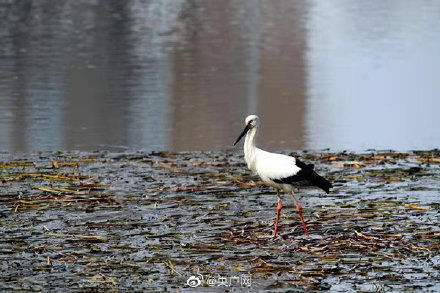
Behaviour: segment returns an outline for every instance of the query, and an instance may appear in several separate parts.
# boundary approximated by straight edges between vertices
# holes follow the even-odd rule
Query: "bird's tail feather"
[[[323,190],[327,193],[329,193],[329,189],[332,188],[332,184],[326,179],[315,172],[313,170],[313,176],[312,183]]]

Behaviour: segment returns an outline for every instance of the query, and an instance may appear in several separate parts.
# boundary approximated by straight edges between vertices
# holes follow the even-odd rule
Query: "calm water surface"
[[[214,1],[152,0],[148,1],[1,1],[0,9],[0,150],[19,151],[121,147],[150,150],[210,150],[229,149],[242,128],[246,114],[257,113],[264,119],[260,143],[267,149],[318,149],[322,148],[360,150],[371,148],[404,150],[436,148],[440,145],[440,29],[440,2],[436,1],[279,1],[236,0]]]

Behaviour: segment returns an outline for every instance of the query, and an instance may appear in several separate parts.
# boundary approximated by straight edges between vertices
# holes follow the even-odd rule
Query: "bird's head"
[[[260,120],[258,116],[254,115],[250,115],[246,117],[245,122],[246,125],[244,129],[240,135],[235,142],[234,145],[236,145],[241,139],[249,130],[259,126],[259,122]]]
[[[259,124],[260,119],[259,118],[257,115],[250,115],[246,117],[245,122],[246,126],[250,127],[248,128],[253,128],[258,126]]]

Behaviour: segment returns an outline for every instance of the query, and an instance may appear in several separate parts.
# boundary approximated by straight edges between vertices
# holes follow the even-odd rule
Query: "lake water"
[[[38,150],[124,148],[150,150],[214,150],[231,149],[235,139],[242,129],[246,115],[255,113],[261,116],[263,125],[260,140],[262,146],[269,149],[324,149],[361,151],[369,148],[402,150],[436,148],[440,144],[440,2],[436,1],[269,1],[233,0],[213,1],[151,0],[142,1],[3,1],[0,6],[0,150],[15,151],[34,151]]]

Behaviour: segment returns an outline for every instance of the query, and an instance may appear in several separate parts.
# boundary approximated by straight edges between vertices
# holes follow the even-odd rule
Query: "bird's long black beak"
[[[234,145],[235,146],[250,129],[250,128],[247,124],[246,126],[240,135],[235,142]]]

